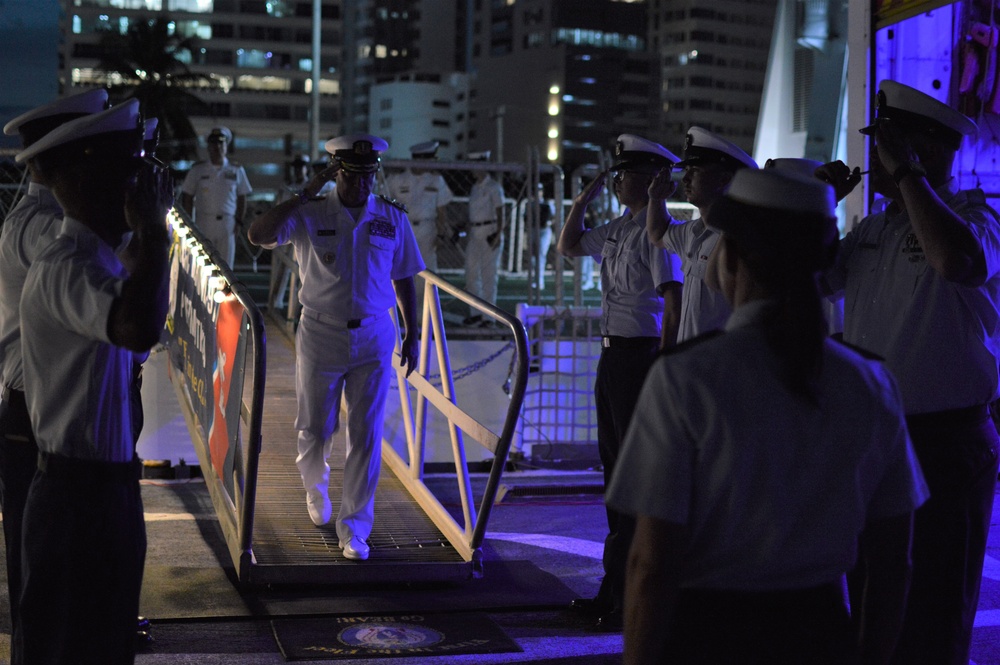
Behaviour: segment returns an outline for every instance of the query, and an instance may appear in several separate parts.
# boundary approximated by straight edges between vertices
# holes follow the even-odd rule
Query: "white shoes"
[[[345,558],[353,560],[365,560],[369,557],[370,549],[366,542],[358,536],[352,536],[349,541],[340,540],[339,545],[342,548]]]
[[[332,505],[327,490],[312,489],[307,491],[307,507],[310,518],[316,526],[323,526],[329,522],[332,516]]]

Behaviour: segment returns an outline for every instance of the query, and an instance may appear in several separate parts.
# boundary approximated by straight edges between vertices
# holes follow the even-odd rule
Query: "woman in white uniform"
[[[627,569],[625,615],[625,662],[630,663],[886,663],[894,647],[906,597],[912,513],[928,496],[909,441],[897,386],[882,365],[827,337],[815,276],[833,263],[837,240],[832,189],[817,180],[773,171],[738,171],[725,197],[713,206],[706,222],[723,234],[709,262],[708,284],[722,291],[734,309],[725,331],[697,338],[659,359],[647,377],[606,499],[611,507],[638,518]],[[850,616],[843,578],[859,558],[870,574],[866,597]]]

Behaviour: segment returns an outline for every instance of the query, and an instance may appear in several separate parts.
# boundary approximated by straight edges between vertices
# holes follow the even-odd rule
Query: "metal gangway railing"
[[[388,440],[382,443],[383,461],[457,554],[461,575],[482,574],[481,547],[517,424],[528,376],[528,351],[524,327],[516,317],[454,286],[427,270],[417,277],[423,281],[420,356],[417,370],[407,378],[399,363],[399,334],[394,357],[406,443],[405,454],[398,453]],[[408,579],[405,557],[379,569],[378,562],[345,568],[343,557],[328,555],[324,549],[315,560],[284,564],[285,556],[276,557],[277,563],[264,563],[255,531],[263,439],[267,366],[266,319],[244,285],[183,213],[173,210],[167,221],[175,239],[171,251],[171,302],[168,320],[169,375],[178,395],[239,581],[253,583],[276,583],[358,581],[369,571],[391,572],[393,579]],[[494,431],[471,415],[457,400],[438,291],[444,291],[495,322],[512,339],[511,387],[499,431]],[[427,418],[432,411],[446,419],[461,506],[461,520],[455,518],[424,482]],[[476,504],[467,461],[466,442],[470,438],[493,454],[483,494]],[[440,388],[429,379],[432,357],[436,358],[440,377]],[[431,568],[414,565],[412,579],[418,582]],[[289,333],[292,327],[281,315],[277,331]],[[290,480],[292,492],[303,496],[297,475]],[[308,538],[315,539],[318,529],[308,523]],[[304,501],[298,500],[298,512],[305,516]],[[286,432],[294,449],[295,430]],[[346,571],[342,578],[332,571],[338,566]]]

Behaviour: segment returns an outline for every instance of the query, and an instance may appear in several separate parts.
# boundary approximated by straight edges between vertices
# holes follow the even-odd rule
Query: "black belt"
[[[602,336],[602,348],[625,349],[647,349],[653,346],[658,346],[660,341],[659,337],[633,337],[611,336]]]
[[[141,477],[141,463],[138,457],[134,457],[132,461],[126,462],[115,462],[81,459],[49,453],[39,452],[38,459],[38,468],[40,472],[50,474],[64,474],[83,475],[110,482],[125,482],[138,481]]]
[[[349,329],[356,329],[367,323],[375,320],[379,315],[372,315],[360,318],[345,320],[339,319],[321,312],[318,312],[309,308],[303,308],[303,314],[308,317],[327,324]]]
[[[908,427],[946,427],[979,422],[990,417],[989,404],[947,410],[907,415],[906,419]]]
[[[483,226],[492,225],[496,223],[494,219],[489,221],[479,222],[472,222],[469,224],[473,227],[479,227]]]

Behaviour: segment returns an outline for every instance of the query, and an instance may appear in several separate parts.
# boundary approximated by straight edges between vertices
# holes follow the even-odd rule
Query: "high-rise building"
[[[463,71],[455,66],[455,4],[465,0],[355,0],[343,3],[344,66],[343,75],[343,131],[366,131],[369,127],[370,91],[373,83],[392,81],[397,75],[446,78],[456,71]]]
[[[510,160],[523,161],[529,148],[539,148],[541,158],[572,168],[580,164],[597,162],[597,152],[611,148],[617,135],[626,132],[649,135],[656,126],[654,95],[655,60],[647,45],[647,8],[645,3],[610,0],[544,0],[459,2],[458,24],[468,28],[458,32],[457,59],[466,54],[474,72],[473,96],[470,102],[469,150],[491,149]]]
[[[658,119],[661,136],[669,147],[681,149],[686,131],[693,124],[722,135],[752,153],[764,83],[777,0],[714,0],[710,4],[699,0],[649,0],[649,39],[652,51],[659,55],[660,81]]]
[[[446,75],[414,72],[380,79],[369,89],[369,131],[385,139],[390,145],[385,157],[396,159],[410,159],[409,146],[428,141],[436,141],[440,144],[436,157],[446,160],[462,159],[468,155],[467,124],[469,89],[468,75],[456,71]]]
[[[197,40],[194,53],[181,53],[192,71],[208,75],[215,84],[195,90],[206,107],[191,109],[192,122],[202,136],[217,123],[227,125],[235,134],[233,159],[244,163],[255,188],[277,187],[282,181],[285,163],[294,153],[309,152],[308,140],[311,100],[313,2],[306,0],[61,0],[64,12],[60,80],[65,95],[87,87],[117,82],[98,69],[101,34],[106,31],[126,32],[133,23],[168,16],[174,33]],[[320,142],[341,132],[342,10],[345,5],[341,0],[322,0],[319,95]]]

